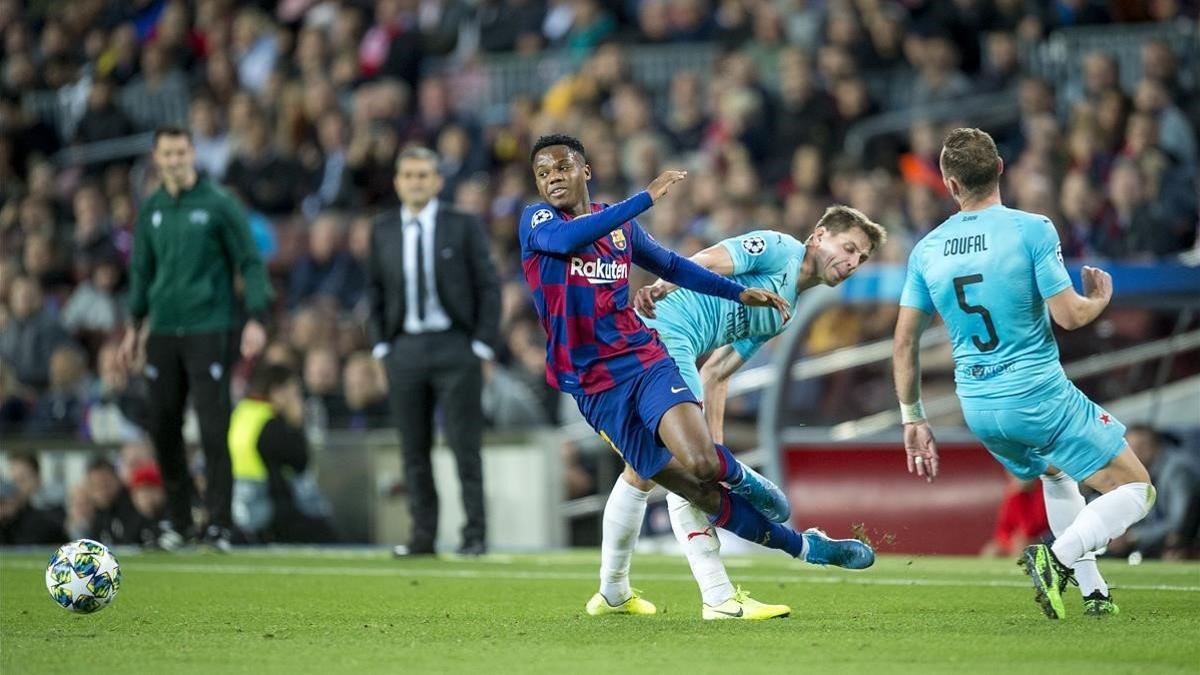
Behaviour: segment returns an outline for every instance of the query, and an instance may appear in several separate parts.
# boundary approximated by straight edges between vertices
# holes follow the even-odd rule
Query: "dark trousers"
[[[205,502],[210,524],[231,529],[232,470],[227,438],[231,411],[230,372],[235,352],[235,335],[229,332],[177,336],[150,334],[146,344],[147,360],[146,373],[149,384],[149,433],[156,450],[168,503],[166,516],[181,533],[192,525],[191,509],[192,486],[182,434],[185,405],[190,392],[199,423],[201,442],[205,457]]]
[[[469,336],[455,331],[440,333],[402,336],[393,341],[386,363],[389,383],[389,397],[401,438],[403,461],[413,527],[410,548],[420,551],[431,550],[436,539],[438,518],[438,501],[431,465],[435,411],[439,409],[445,437],[455,456],[466,518],[462,533],[463,544],[485,542],[486,529],[480,452],[483,421],[481,408],[482,374],[481,362],[471,350]]]

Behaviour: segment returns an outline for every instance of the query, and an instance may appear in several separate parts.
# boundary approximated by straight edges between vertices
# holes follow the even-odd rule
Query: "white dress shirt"
[[[433,198],[419,213],[413,214],[405,205],[401,211],[404,230],[403,264],[405,276],[406,309],[404,331],[411,334],[445,331],[451,327],[451,321],[441,304],[437,294],[434,269],[435,257],[433,252],[438,200]],[[418,266],[417,255],[422,255],[425,278],[424,282],[425,298],[418,298],[419,287],[417,278]],[[424,308],[424,318],[419,317],[418,305]]]

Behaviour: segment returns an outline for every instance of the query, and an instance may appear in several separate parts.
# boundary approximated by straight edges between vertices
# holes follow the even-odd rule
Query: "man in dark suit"
[[[481,401],[482,379],[481,359],[491,359],[497,342],[500,307],[499,287],[481,220],[437,201],[436,196],[443,187],[436,154],[426,148],[414,147],[402,151],[396,162],[395,186],[402,206],[381,214],[374,223],[368,273],[368,291],[375,356],[385,362],[394,417],[400,432],[413,528],[408,546],[396,546],[397,555],[433,554],[437,530],[438,502],[432,475],[431,456],[435,407],[440,407],[445,436],[456,458],[466,516],[460,553],[476,556],[487,551],[480,450],[482,421]]]

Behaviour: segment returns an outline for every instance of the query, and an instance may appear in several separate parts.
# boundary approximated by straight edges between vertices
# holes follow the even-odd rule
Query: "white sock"
[[[1053,476],[1045,475],[1041,476],[1046,512],[1050,527],[1056,538],[1061,536],[1076,519],[1086,504],[1076,481],[1063,472]],[[1083,596],[1085,597],[1097,591],[1108,597],[1109,593],[1108,586],[1098,570],[1095,551],[1088,551],[1071,565]]]
[[[1059,561],[1076,561],[1086,552],[1094,551],[1104,546],[1113,538],[1120,536],[1133,524],[1145,517],[1154,503],[1155,491],[1149,483],[1135,482],[1123,485],[1101,496],[1083,508],[1075,520],[1056,541],[1052,549]]]
[[[647,499],[650,493],[636,488],[618,476],[605,508],[603,518],[600,581],[599,591],[613,607],[629,599],[631,592],[628,579],[631,559],[643,523]]]
[[[720,541],[706,514],[683,498],[673,493],[668,493],[667,500],[671,524],[676,538],[686,555],[693,574],[699,585],[704,605],[717,606],[733,597],[735,590],[720,558]]]

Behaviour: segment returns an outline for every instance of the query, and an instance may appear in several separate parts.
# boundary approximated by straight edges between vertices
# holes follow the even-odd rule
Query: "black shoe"
[[[428,557],[435,555],[435,548],[430,544],[413,544],[405,545],[401,544],[393,547],[393,556],[396,558],[405,558]]]
[[[465,542],[457,551],[458,555],[467,556],[481,556],[487,554],[487,547],[484,541],[480,540]]]
[[[230,530],[215,525],[211,525],[206,529],[201,543],[208,546],[221,553],[230,553],[232,550],[232,536]]]

